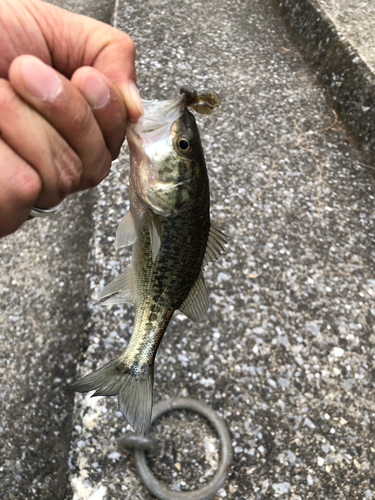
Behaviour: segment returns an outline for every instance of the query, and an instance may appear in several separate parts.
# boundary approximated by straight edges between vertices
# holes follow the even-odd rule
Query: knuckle
[[[79,135],[83,135],[92,129],[94,121],[94,118],[91,110],[85,102],[84,104],[76,107],[74,111],[71,115],[69,120],[70,124],[70,130],[79,131]]]
[[[17,206],[24,207],[28,207],[33,205],[36,199],[37,199],[42,188],[42,182],[38,174],[31,167],[27,169],[23,169],[22,173],[15,177],[13,181],[13,195],[14,201]]]
[[[4,78],[0,78],[0,92],[2,93],[11,89],[11,85],[10,85],[9,81],[5,80]]]
[[[56,169],[58,173],[58,177],[57,188],[60,194],[63,198],[75,191],[79,185],[82,177],[83,168],[82,163],[80,159],[74,151],[69,148],[63,155],[62,153],[56,163]]]
[[[102,159],[98,164],[99,166],[93,171],[88,174],[85,184],[89,188],[95,187],[102,181],[106,178],[109,173],[111,166],[112,162],[111,155],[107,149],[106,152]]]
[[[0,108],[3,110],[12,108],[12,106],[14,102],[17,98],[17,96],[11,85],[7,80],[3,79],[0,78]]]
[[[4,98],[4,95],[7,90],[7,87],[9,84],[10,83],[0,77],[0,102],[3,102]]]
[[[122,123],[116,125],[116,129],[112,129],[107,131],[106,138],[106,145],[110,152],[112,161],[116,159],[119,155],[126,136],[126,125]]]
[[[130,36],[126,33],[120,31],[120,32],[115,33],[117,34],[117,39],[122,45],[126,46],[127,51],[133,54],[135,54],[135,52],[136,48],[135,43]]]

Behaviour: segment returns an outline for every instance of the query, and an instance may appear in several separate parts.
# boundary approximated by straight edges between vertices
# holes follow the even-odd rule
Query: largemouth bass
[[[226,239],[222,232],[210,223],[209,181],[199,133],[195,119],[188,106],[202,113],[210,113],[218,103],[218,96],[214,93],[197,95],[193,88],[183,87],[180,96],[173,100],[157,102],[144,101],[145,115],[136,123],[129,126],[127,137],[130,153],[130,209],[120,223],[116,236],[116,248],[133,245],[131,265],[100,292],[99,298],[105,304],[112,304],[130,302],[136,305],[135,322],[130,342],[122,354],[96,371],[75,382],[71,388],[80,392],[96,391],[93,396],[119,396],[119,405],[127,420],[137,432],[147,433],[151,422],[154,359],[167,326],[175,310],[179,310],[193,321],[198,321],[206,315],[209,300],[202,272],[205,265],[217,259],[224,250]]]

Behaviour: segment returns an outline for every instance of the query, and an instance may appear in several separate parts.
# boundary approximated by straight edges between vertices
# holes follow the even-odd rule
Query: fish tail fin
[[[153,395],[153,383],[154,369],[153,362],[142,367],[126,363],[126,359],[121,355],[97,370],[73,383],[69,388],[82,393],[96,390],[92,396],[119,396],[119,406],[126,419],[136,432],[146,434],[151,424],[151,419]]]

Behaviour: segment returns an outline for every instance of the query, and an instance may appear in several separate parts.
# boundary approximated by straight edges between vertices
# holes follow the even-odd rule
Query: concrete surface
[[[324,86],[331,106],[337,111],[360,150],[365,161],[373,167],[375,155],[375,88],[373,30],[375,23],[375,8],[372,2],[351,2],[347,0],[270,0],[281,16],[296,46],[308,63],[313,66],[316,76]]]
[[[92,210],[95,191],[71,197],[57,215],[47,219],[29,221],[15,234],[0,240],[0,493],[0,498],[4,500],[35,499],[62,500],[66,497],[69,443],[71,439],[71,426],[74,394],[66,390],[67,382],[75,377],[77,360],[85,343],[88,285],[86,274],[88,270],[87,258],[92,232]],[[58,1],[59,5],[81,13],[85,12],[106,22],[110,21],[112,12],[108,2],[92,2],[66,2]]]
[[[103,22],[109,24],[113,24],[116,8],[116,0],[46,0],[50,3],[78,14],[89,16]]]
[[[348,41],[371,69],[375,73],[375,48],[373,40],[373,34],[375,31],[375,6],[373,2],[364,0],[356,2],[349,0],[319,0],[321,6],[336,28]]]
[[[213,89],[221,93],[222,107],[211,117],[198,117],[211,180],[212,218],[231,239],[227,255],[205,272],[212,304],[206,322],[195,325],[178,313],[171,322],[156,359],[155,400],[186,394],[208,402],[229,424],[235,456],[228,479],[214,499],[370,499],[375,497],[374,373],[375,340],[374,213],[374,184],[345,129],[326,102],[326,97],[271,7],[264,2],[228,0],[172,3],[166,0],[151,0],[140,3],[119,1],[115,23],[132,36],[137,45],[137,73],[143,98],[173,98],[182,84],[193,84],[198,90]],[[113,358],[127,345],[135,313],[131,306],[100,307],[92,297],[97,289],[117,275],[130,257],[128,251],[114,252],[115,228],[128,207],[128,157],[125,149],[119,163],[98,190],[71,200],[63,212],[46,221],[33,221],[14,235],[1,241],[1,388],[0,412],[1,452],[0,481],[3,499],[118,500],[151,498],[136,473],[131,455],[118,453],[114,442],[126,428],[115,398],[91,398],[78,394],[72,409],[72,395],[63,388],[73,377],[81,350],[88,348],[77,369],[80,375]],[[188,490],[207,481],[214,471],[219,454],[214,433],[199,419],[177,413],[164,418],[155,429],[163,451],[151,464],[156,475],[177,489]],[[82,12],[83,2],[67,4]]]
[[[212,218],[231,237],[227,256],[205,272],[212,300],[207,322],[195,325],[177,313],[170,325],[156,360],[155,401],[178,395],[198,397],[213,406],[229,425],[235,454],[228,481],[214,498],[247,499],[372,498],[374,479],[371,467],[375,451],[372,430],[374,415],[373,359],[375,338],[373,329],[374,267],[373,235],[374,213],[374,184],[347,139],[347,134],[326,103],[325,98],[270,6],[260,2],[206,1],[201,3],[154,0],[150,2],[119,4],[117,24],[131,35],[137,44],[137,73],[142,97],[157,100],[175,96],[181,84],[191,83],[198,89],[214,89],[220,93],[223,105],[212,117],[199,118],[211,181]],[[141,484],[130,455],[117,452],[115,441],[127,429],[115,398],[93,398],[77,395],[71,456],[73,498],[147,499],[151,496]],[[201,426],[172,415],[164,420],[156,430],[164,449],[153,463],[155,474],[178,490],[189,490],[209,479],[217,461],[217,443]],[[130,251],[114,252],[114,237],[117,225],[128,206],[127,178],[128,162],[126,150],[119,164],[101,186],[94,212],[94,234],[90,284],[93,292],[115,277],[130,258]],[[120,353],[129,340],[134,314],[133,306],[104,307],[90,299],[89,347],[79,373],[84,375]]]
[[[79,350],[84,344],[87,286],[85,275],[87,271],[87,255],[91,231],[90,216],[90,196],[84,195],[79,200],[82,204],[67,203],[62,213],[46,221],[31,221],[14,235],[0,241],[1,288],[0,335],[0,431],[1,435],[0,448],[1,461],[0,470],[1,498],[5,500],[24,498],[52,498],[61,499],[65,497],[68,444],[71,436],[73,397],[66,389],[66,382],[74,377]]]

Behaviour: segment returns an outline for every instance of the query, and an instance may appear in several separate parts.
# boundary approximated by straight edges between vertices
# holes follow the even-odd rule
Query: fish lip
[[[169,111],[180,106],[186,99],[186,95],[182,94],[173,99],[160,101],[148,100],[143,100],[142,98],[142,103],[145,109],[145,114],[137,121],[142,121],[147,114],[150,113],[155,112],[155,110],[159,110],[164,114]]]
[[[186,99],[185,95],[183,94],[174,99],[165,101],[154,101],[142,100],[145,113],[137,122],[131,125],[139,136],[144,140],[146,139],[148,134],[151,134],[162,128],[171,126],[181,115],[184,111]]]

